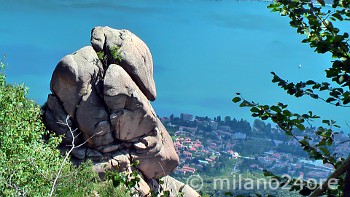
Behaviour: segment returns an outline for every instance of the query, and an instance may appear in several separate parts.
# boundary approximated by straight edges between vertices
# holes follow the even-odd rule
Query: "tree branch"
[[[350,197],[350,169],[348,166],[346,173],[344,183],[344,188],[343,193],[344,197]]]
[[[68,123],[69,117],[70,117],[69,114],[66,118],[66,121],[64,125],[66,125],[71,133],[72,137],[72,148],[69,150],[60,166],[59,170],[55,178],[51,189],[50,194],[49,196],[52,197],[53,195],[53,193],[56,187],[57,182],[60,176],[60,175],[62,172],[63,167],[67,160],[70,154],[73,150],[75,147],[74,143],[75,139],[74,132]]]
[[[328,189],[330,180],[335,179],[336,179],[347,171],[350,165],[350,155],[344,162],[342,166],[341,166],[332,173],[328,178],[326,182],[325,182],[313,192],[310,196],[311,197],[315,197],[322,196],[320,195]]]
[[[62,178],[61,175],[64,165],[67,161],[72,151],[76,148],[78,148],[84,145],[85,144],[96,135],[97,135],[103,132],[103,131],[93,134],[93,135],[82,143],[78,145],[75,145],[75,138],[77,138],[80,134],[80,133],[75,136],[74,137],[74,132],[78,130],[76,129],[72,130],[72,129],[68,122],[68,121],[70,117],[69,114],[66,118],[65,122],[58,122],[58,124],[61,124],[67,126],[72,136],[72,141],[70,150],[67,152],[62,163],[61,164],[58,173],[57,173],[52,186],[49,197],[52,197],[56,187],[58,179],[61,178]]]

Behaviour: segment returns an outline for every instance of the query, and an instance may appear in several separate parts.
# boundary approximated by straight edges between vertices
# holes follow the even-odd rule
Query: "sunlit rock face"
[[[142,40],[128,30],[118,30],[107,27],[95,27],[91,33],[91,46],[84,47],[73,53],[63,57],[54,70],[50,83],[51,93],[44,108],[44,120],[48,128],[63,138],[60,150],[70,150],[72,143],[79,147],[71,152],[73,160],[78,163],[89,159],[95,162],[95,171],[103,174],[107,169],[117,169],[121,171],[137,170],[142,180],[138,189],[144,196],[151,190],[147,183],[156,180],[171,173],[179,163],[179,159],[170,136],[158,118],[150,102],[156,99],[156,89],[153,77],[153,65],[152,56],[148,47]],[[133,163],[139,163],[136,167]]]

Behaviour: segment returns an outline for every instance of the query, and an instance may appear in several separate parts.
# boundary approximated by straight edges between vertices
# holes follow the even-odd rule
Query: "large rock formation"
[[[91,46],[87,46],[63,58],[56,67],[53,73],[50,85],[52,94],[48,96],[44,117],[47,127],[59,135],[63,135],[62,150],[68,149],[67,145],[75,144],[80,146],[72,151],[73,160],[78,163],[90,159],[96,163],[94,169],[102,175],[106,170],[115,169],[122,171],[138,170],[141,181],[138,190],[144,195],[149,195],[151,182],[171,173],[179,163],[179,158],[175,151],[172,140],[165,128],[157,117],[155,112],[150,103],[156,98],[156,90],[153,75],[153,65],[151,53],[145,43],[132,33],[126,30],[118,30],[107,27],[95,27],[91,33]],[[191,191],[188,196],[198,196],[197,192]],[[139,163],[134,170],[131,163]]]

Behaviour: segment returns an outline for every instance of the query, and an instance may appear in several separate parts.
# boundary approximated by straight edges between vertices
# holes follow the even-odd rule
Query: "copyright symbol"
[[[187,180],[187,185],[188,185],[194,189],[194,190],[198,191],[202,188],[203,184],[203,180],[200,175],[191,175]]]

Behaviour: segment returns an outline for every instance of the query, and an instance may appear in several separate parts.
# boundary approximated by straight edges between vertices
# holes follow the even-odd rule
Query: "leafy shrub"
[[[96,52],[96,53],[98,57],[101,61],[104,67],[107,68],[109,64],[120,64],[122,62],[122,58],[120,48],[119,46],[114,46],[109,48],[109,53],[106,53],[103,51]]]
[[[112,192],[117,193],[120,189],[105,187],[106,183],[100,182],[96,173],[92,172],[92,162],[87,162],[77,167],[70,162],[64,162],[64,158],[56,148],[62,139],[55,136],[50,136],[49,140],[45,141],[42,136],[50,134],[45,129],[41,117],[41,110],[39,105],[26,98],[27,90],[23,85],[11,85],[6,83],[6,77],[4,73],[5,65],[0,62],[0,163],[0,196],[48,196],[53,189],[53,196],[88,196],[98,192],[105,193],[107,197]],[[62,164],[62,172],[58,172]],[[57,184],[53,184],[57,177]]]
[[[27,90],[23,85],[18,85],[14,86],[6,83],[6,77],[2,71],[0,76],[0,159],[0,195],[29,195],[33,194],[40,195],[44,195],[49,193],[51,184],[51,174],[56,170],[53,166],[60,162],[59,152],[54,147],[58,142],[58,138],[54,138],[48,143],[44,144],[42,137],[46,132],[41,121],[41,114],[40,107],[36,105],[33,101],[29,100],[25,97]],[[1,69],[4,70],[4,64],[1,62]]]

